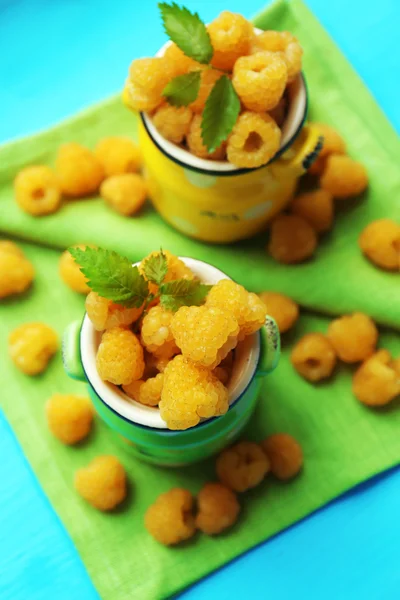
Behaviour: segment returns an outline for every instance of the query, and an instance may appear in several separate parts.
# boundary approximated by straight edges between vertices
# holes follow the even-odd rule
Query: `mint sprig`
[[[213,49],[210,38],[205,25],[202,21],[197,13],[191,13],[187,8],[178,6],[174,1],[172,4],[162,3],[157,4],[160,10],[165,31],[171,40],[189,57],[202,64],[209,64],[213,55]]]
[[[181,279],[183,280],[175,280],[165,283],[160,286],[160,301],[162,306],[166,309],[174,311],[178,310],[182,306],[189,306],[194,305],[199,306],[204,300],[212,286],[204,284],[197,280]]]
[[[203,142],[209,153],[214,152],[228,136],[231,132],[236,122],[240,112],[240,101],[231,81],[225,74],[217,80],[207,99],[203,113],[201,126]]]
[[[201,71],[194,71],[183,75],[178,76],[172,79],[163,90],[162,95],[168,100],[169,104],[177,107],[186,106],[195,101],[199,93],[201,80]]]

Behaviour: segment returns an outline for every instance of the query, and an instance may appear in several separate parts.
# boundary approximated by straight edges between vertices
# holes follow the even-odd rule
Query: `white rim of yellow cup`
[[[101,379],[96,369],[96,354],[101,338],[101,333],[96,331],[86,313],[81,330],[80,345],[82,364],[87,378],[94,391],[109,408],[126,420],[139,425],[162,430],[169,430],[161,417],[159,409],[143,405],[131,399],[118,387]],[[255,375],[260,355],[260,336],[258,332],[245,338],[236,348],[235,357],[231,378],[228,387],[230,406],[234,403],[246,390]],[[183,262],[191,269],[193,273],[205,283],[214,284],[223,279],[232,279],[215,267],[199,260],[185,257],[180,257]]]
[[[239,171],[244,172],[253,170],[255,169],[245,169],[237,167],[226,161],[218,161],[199,158],[183,148],[165,139],[158,131],[154,125],[150,115],[145,112],[141,113],[145,127],[155,143],[160,148],[175,161],[183,165],[187,168],[191,168],[198,171],[215,172],[217,174],[234,174]],[[291,83],[290,92],[291,97],[285,122],[281,128],[282,134],[280,148],[277,153],[269,162],[271,162],[283,153],[292,143],[297,136],[305,120],[307,109],[307,91],[304,76],[300,73],[295,80]],[[170,41],[162,46],[155,56],[158,57],[163,56],[166,49],[171,43]],[[255,33],[262,33],[262,29],[254,28]]]

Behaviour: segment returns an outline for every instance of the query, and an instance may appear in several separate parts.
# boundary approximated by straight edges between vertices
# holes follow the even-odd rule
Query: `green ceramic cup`
[[[263,378],[276,367],[280,352],[280,341],[278,329],[272,318],[267,317],[265,325],[260,331],[246,338],[236,348],[232,374],[228,387],[230,402],[230,407],[226,415],[201,421],[197,426],[183,431],[172,431],[167,428],[157,408],[144,406],[128,398],[121,388],[101,380],[97,372],[95,358],[101,335],[95,330],[86,314],[82,322],[74,322],[66,329],[63,340],[63,354],[64,368],[70,377],[87,382],[92,401],[97,412],[124,447],[139,459],[158,465],[169,466],[182,466],[202,460],[218,452],[237,438],[247,423],[255,408]],[[205,283],[213,284],[229,277],[212,266],[192,258],[181,258]]]

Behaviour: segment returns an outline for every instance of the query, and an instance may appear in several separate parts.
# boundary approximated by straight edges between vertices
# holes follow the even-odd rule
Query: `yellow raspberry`
[[[222,483],[231,489],[237,492],[242,492],[255,487],[264,479],[270,468],[269,461],[265,454],[259,445],[251,442],[242,441],[223,451],[218,457],[216,463],[216,469],[218,477]]]
[[[121,327],[115,327],[104,332],[98,350],[96,358],[96,364],[99,375],[103,380],[108,381],[116,385],[128,385],[133,381],[141,378],[144,371],[143,349],[138,339],[134,333]]]
[[[184,262],[167,250],[162,250],[167,259],[168,270],[163,282],[167,282],[179,279],[194,279],[194,274]],[[143,267],[146,260],[154,256],[158,256],[160,252],[156,251],[149,254],[148,256],[144,258],[139,266],[139,270],[144,277],[145,275]],[[156,294],[158,290],[158,286],[150,281],[149,286],[150,293]]]
[[[143,319],[141,333],[141,341],[147,351],[165,358],[170,357],[179,352],[179,350],[175,343],[173,334],[171,328],[171,322],[174,315],[172,312],[165,309],[161,306],[155,306],[150,309]]]
[[[75,474],[74,484],[77,491],[86,501],[99,510],[104,511],[110,511],[123,502],[127,494],[127,488],[125,470],[117,458],[113,456],[99,456],[92,460],[87,467],[79,469]]]
[[[130,216],[138,212],[145,202],[147,194],[147,188],[146,183],[141,175],[132,173],[124,173],[126,174],[115,175],[108,178],[102,183],[100,190],[100,194],[107,203],[119,213],[126,216]]]
[[[353,363],[362,361],[369,357],[375,350],[378,339],[378,331],[376,325],[368,315],[358,312],[349,315],[345,315],[332,321],[328,327],[327,336],[340,360],[347,363]]]
[[[153,538],[160,543],[168,546],[177,544],[192,537],[196,530],[193,509],[194,499],[190,492],[181,488],[174,488],[160,495],[152,505],[146,511],[144,520],[146,528]]]
[[[148,406],[157,406],[160,402],[163,385],[164,376],[162,372],[145,380],[139,380],[135,381],[128,385],[123,386],[123,389],[126,394],[135,401]]]
[[[44,371],[47,367],[49,361],[58,349],[58,336],[50,327],[43,323],[37,322],[23,324],[12,331],[9,336],[9,354],[14,363],[19,370],[28,375],[36,375]]]
[[[252,53],[257,53],[261,51],[265,51],[281,53],[286,63],[288,76],[288,83],[292,82],[300,72],[302,68],[302,60],[303,50],[299,42],[290,32],[265,31],[255,36],[252,46]]]
[[[232,313],[236,319],[240,328],[239,339],[243,339],[247,335],[251,334],[258,330],[264,325],[267,314],[266,306],[259,297],[255,294],[247,292],[244,287],[230,280],[225,279],[220,281],[212,287],[207,296],[206,302],[206,306],[217,307]]]
[[[343,155],[332,154],[327,158],[324,170],[320,180],[321,187],[332,194],[336,198],[346,198],[356,196],[362,193],[368,187],[368,176],[366,170],[363,165],[347,156]]]
[[[48,401],[46,405],[46,415],[49,428],[53,435],[65,444],[72,445],[84,439],[90,432],[93,420],[93,409],[89,400],[85,397],[69,394],[54,394]]]
[[[64,195],[75,198],[81,198],[93,194],[97,192],[104,177],[104,171],[102,165],[91,151],[80,144],[71,142],[60,146],[56,159],[55,168],[58,183]]]
[[[184,357],[199,365],[212,369],[216,367],[237,344],[240,328],[237,320],[231,312],[218,306],[183,306],[175,313],[170,326],[177,345],[181,350]]]
[[[292,213],[306,220],[317,233],[322,233],[331,229],[334,215],[332,194],[322,189],[316,189],[316,190],[299,194],[292,201],[290,206]]]
[[[303,453],[300,445],[293,437],[288,434],[283,433],[279,433],[270,436],[260,443],[269,460],[271,473],[277,478],[284,481],[292,478],[298,474],[302,467],[303,463]]]
[[[295,264],[303,261],[312,256],[317,246],[317,237],[315,231],[306,220],[296,215],[286,215],[282,214],[275,218],[271,226],[269,243],[267,248],[270,255],[278,262],[285,264]]]
[[[169,362],[164,372],[164,382],[159,405],[161,417],[166,423],[169,429],[178,430],[188,429],[198,424],[201,418],[208,418],[226,413],[228,409],[228,392],[221,382],[215,377],[209,369],[196,365],[180,355]]]
[[[59,269],[60,277],[68,287],[77,292],[83,294],[87,294],[91,291],[87,283],[87,279],[81,271],[79,265],[77,264],[68,250],[66,250],[61,255],[59,261]],[[83,250],[87,247],[86,244],[75,244],[73,248],[79,248]]]
[[[390,219],[380,219],[372,222],[364,228],[359,238],[359,245],[364,255],[373,263],[377,266],[387,270],[400,271],[400,225]]]
[[[308,171],[311,175],[321,175],[325,167],[327,157],[332,154],[346,154],[346,145],[342,137],[335,129],[328,125],[323,123],[313,123],[319,130],[323,137],[323,145],[316,161],[311,166]]]
[[[222,143],[214,152],[210,153],[208,152],[206,147],[203,143],[201,125],[202,119],[202,115],[196,113],[192,120],[189,131],[186,138],[187,145],[191,153],[201,158],[213,160],[224,160],[226,153],[226,142]]]
[[[282,127],[285,121],[287,112],[288,104],[287,98],[283,95],[281,99],[275,107],[269,111],[268,110],[269,114],[274,120],[280,129]]]
[[[232,81],[234,87],[242,102],[247,109],[257,112],[264,112],[275,108],[281,99],[285,90],[287,81],[287,67],[284,59],[280,54],[271,52],[261,52],[252,55],[239,58],[235,64]]]
[[[238,518],[240,511],[240,506],[235,493],[225,486],[219,483],[206,483],[198,494],[197,501],[198,511],[196,517],[196,527],[204,533],[208,535],[216,535],[234,525]]]
[[[223,11],[207,28],[214,51],[211,63],[214,67],[228,71],[232,70],[237,59],[242,56],[248,54],[250,50],[250,46],[253,36],[253,26],[241,15],[227,11]]]
[[[240,115],[228,139],[227,148],[227,157],[230,162],[238,167],[253,168],[260,166],[269,162],[279,149],[281,136],[281,131],[272,118],[267,114],[262,114],[246,111]]]
[[[211,92],[215,84],[220,78],[223,74],[223,72],[214,69],[210,69],[204,66],[201,72],[200,87],[198,95],[195,101],[189,105],[192,111],[196,113],[202,113],[209,95]]]
[[[171,78],[173,78],[187,73],[191,70],[196,67],[200,67],[199,63],[198,63],[184,54],[180,48],[174,43],[170,43],[166,48],[163,57],[165,60],[166,67],[169,73]]]
[[[95,155],[103,167],[104,171],[106,177],[128,173],[137,173],[140,169],[142,160],[139,148],[130,138],[121,136],[112,136],[101,139],[96,146],[95,151]]]
[[[168,140],[177,144],[180,144],[188,133],[192,118],[192,110],[186,106],[178,107],[166,105],[159,107],[153,115],[153,123],[161,135]]]
[[[129,326],[139,318],[143,311],[143,306],[139,308],[126,308],[98,295],[98,294],[92,291],[88,295],[86,299],[85,306],[88,316],[96,330],[101,331],[120,326]]]
[[[0,299],[17,294],[22,293],[28,289],[34,278],[35,273],[32,264],[27,260],[22,252],[16,245],[11,242],[3,241],[0,247]]]
[[[327,337],[320,333],[311,333],[303,336],[295,345],[291,353],[291,360],[292,364],[299,374],[307,380],[311,382],[316,382],[330,377],[335,367],[337,357],[333,346]]]
[[[231,374],[228,370],[220,366],[218,366],[212,370],[213,373],[218,379],[222,384],[226,386],[228,384]]]
[[[267,314],[271,316],[275,321],[281,334],[284,333],[293,327],[299,318],[299,307],[292,299],[280,293],[270,291],[266,291],[259,294],[260,298],[266,306],[267,310]]]
[[[358,369],[353,376],[352,391],[356,398],[365,405],[373,407],[386,405],[400,395],[400,374],[391,358],[390,353],[386,350],[379,350],[365,361]]]
[[[14,183],[15,199],[17,203],[23,211],[34,216],[38,216],[50,214],[56,212],[59,208],[61,204],[61,195],[58,183],[55,174],[48,166],[40,165],[38,166],[30,166],[21,170],[16,177]]]
[[[151,111],[158,107],[163,101],[162,93],[170,78],[171,74],[168,67],[168,63],[164,57],[157,57],[153,58],[143,58],[134,60],[131,64],[129,71],[129,77],[127,83],[127,88],[130,104],[135,110],[142,111]]]

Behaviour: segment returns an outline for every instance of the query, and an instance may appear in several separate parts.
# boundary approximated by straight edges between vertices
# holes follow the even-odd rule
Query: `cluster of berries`
[[[142,207],[147,195],[147,187],[143,178],[140,174],[141,156],[138,146],[130,139],[125,137],[108,137],[100,140],[93,152],[84,146],[73,142],[63,144],[59,149],[53,169],[45,165],[35,165],[24,168],[17,175],[14,182],[15,198],[20,208],[27,213],[34,216],[41,216],[55,213],[61,206],[63,199],[80,199],[99,193],[110,206],[122,215],[129,216],[134,214]]]
[[[160,543],[168,546],[175,545],[192,537],[197,529],[208,535],[216,535],[233,526],[239,517],[241,507],[237,495],[258,486],[269,472],[281,481],[287,481],[299,473],[303,463],[303,455],[301,447],[291,435],[278,433],[270,436],[259,444],[243,441],[223,451],[216,459],[216,472],[219,482],[206,483],[195,498],[188,490],[181,488],[174,488],[160,495],[145,513],[145,525],[150,534]]]

